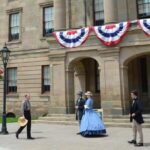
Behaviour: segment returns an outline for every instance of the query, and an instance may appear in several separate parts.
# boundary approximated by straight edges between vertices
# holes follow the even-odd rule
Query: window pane
[[[9,38],[11,38],[8,40],[15,40],[19,39],[19,33],[20,31],[19,30],[20,26],[19,28],[20,24],[20,18],[19,13],[14,13],[16,14],[11,14],[10,17],[10,33],[8,34],[10,34]]]
[[[138,18],[146,18],[150,17],[150,0],[138,0]]]
[[[8,68],[8,78],[7,76],[8,80],[8,91],[7,89],[8,93],[11,92],[17,92],[17,68]]]
[[[53,7],[47,7],[45,8],[44,9],[44,14],[43,25],[44,23],[43,27],[43,31],[44,31],[43,35],[45,36],[49,35],[48,36],[53,32],[54,25],[53,24],[53,19],[54,21],[53,16]]]
[[[94,11],[95,19],[94,24],[97,25],[101,25],[105,22],[104,21],[100,21],[100,20],[104,20],[104,13],[103,0],[94,0],[95,4],[94,2]],[[103,23],[101,24],[96,24],[98,23]]]
[[[43,77],[41,78],[43,78],[42,85],[42,92],[50,91],[50,70],[49,66],[43,66],[42,69],[42,73]]]
[[[98,20],[100,19],[100,13],[96,13],[95,15],[95,19]]]

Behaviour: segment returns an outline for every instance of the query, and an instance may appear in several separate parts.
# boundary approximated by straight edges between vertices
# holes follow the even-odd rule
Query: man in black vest
[[[16,137],[18,140],[19,136],[19,135],[26,126],[27,126],[27,139],[33,139],[35,138],[31,137],[31,105],[29,99],[30,101],[30,95],[27,95],[26,93],[25,98],[23,101],[22,106],[22,112],[26,120],[27,119],[28,120],[27,125],[23,126],[20,127],[16,133]]]
[[[142,123],[144,123],[144,121],[142,115],[142,106],[140,100],[138,98],[138,94],[136,90],[135,90],[131,92],[131,96],[132,102],[130,108],[130,121],[133,122],[132,129],[133,127],[133,140],[129,141],[128,142],[128,143],[133,144],[136,146],[143,146],[143,136],[142,127]],[[136,142],[137,132],[139,133],[139,137],[140,139],[139,143]]]
[[[85,101],[82,97],[83,94],[82,91],[80,91],[77,93],[78,97],[76,101],[76,107],[75,105],[76,111],[76,118],[79,122],[79,126],[80,125],[82,117],[84,113],[84,107]]]

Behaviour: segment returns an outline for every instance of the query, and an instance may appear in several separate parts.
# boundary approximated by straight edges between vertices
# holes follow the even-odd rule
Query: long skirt
[[[106,129],[103,122],[100,117],[95,111],[91,109],[87,109],[86,111],[85,109],[85,113],[82,118],[80,128],[80,134],[85,137],[88,136],[86,137],[91,136],[99,136],[106,135]]]

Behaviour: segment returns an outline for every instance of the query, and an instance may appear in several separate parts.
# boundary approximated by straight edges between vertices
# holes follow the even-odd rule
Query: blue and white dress
[[[80,134],[83,136],[98,136],[105,135],[106,133],[106,129],[104,125],[102,120],[101,120],[99,115],[93,110],[93,99],[89,98],[88,98],[85,104],[85,113],[82,118],[80,128]]]

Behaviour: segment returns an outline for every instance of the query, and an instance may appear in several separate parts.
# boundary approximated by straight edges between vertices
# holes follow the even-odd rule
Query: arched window
[[[103,25],[104,23],[104,11],[103,0],[94,0],[94,25]]]
[[[137,0],[137,9],[138,17],[139,19],[146,18],[150,18],[150,0]]]

